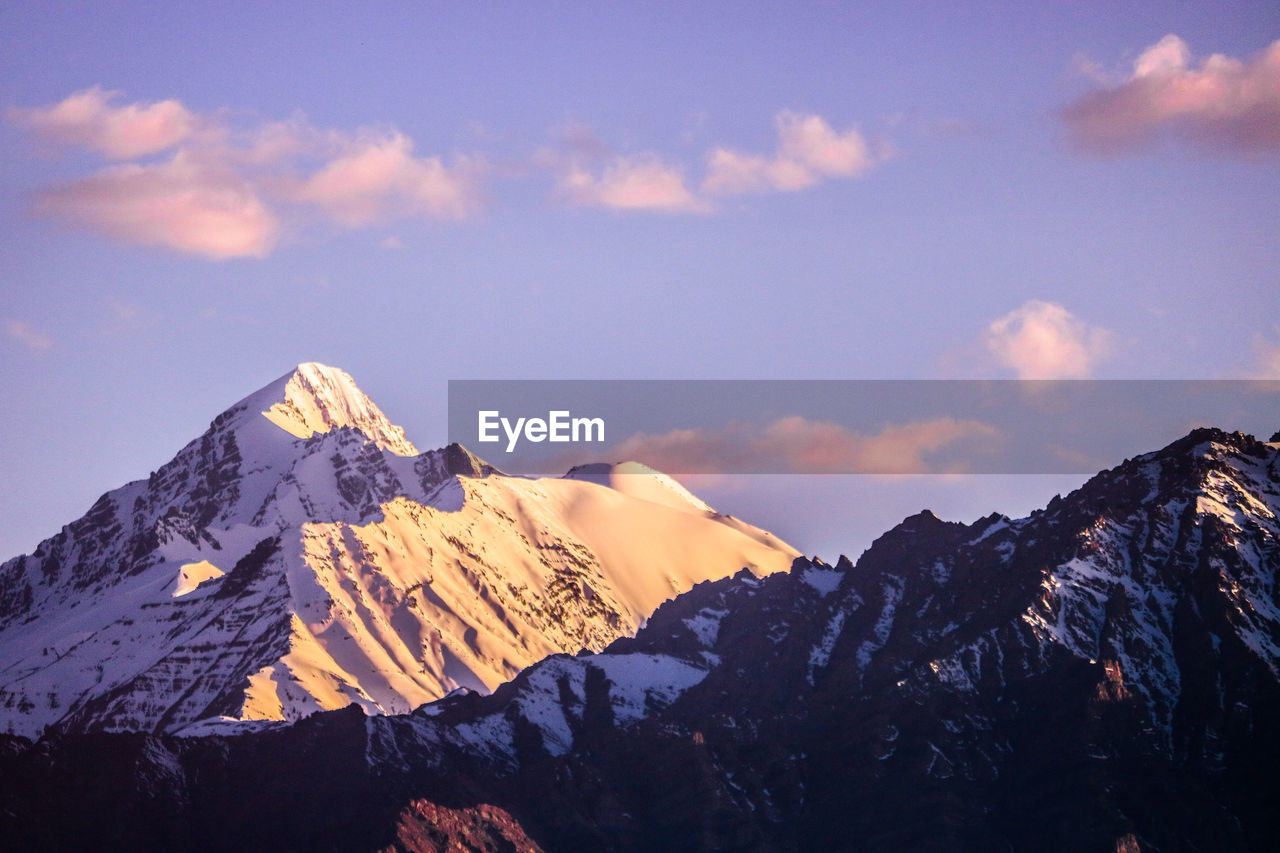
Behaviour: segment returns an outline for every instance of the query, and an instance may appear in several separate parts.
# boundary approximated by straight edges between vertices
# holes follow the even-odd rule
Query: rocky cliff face
[[[112,831],[131,832],[115,815],[144,806],[158,815],[135,841],[163,848],[157,827],[199,828],[195,847],[251,844],[255,816],[271,813],[277,837],[308,847],[434,849],[405,838],[404,825],[448,827],[460,812],[495,839],[515,821],[530,841],[548,850],[1269,850],[1280,836],[1275,775],[1280,739],[1268,722],[1279,715],[1280,444],[1202,429],[1160,451],[1127,461],[1023,520],[994,516],[963,526],[921,512],[885,534],[855,563],[797,559],[790,572],[707,581],[662,606],[635,637],[619,639],[601,653],[551,656],[488,696],[462,691],[406,715],[367,717],[351,711],[317,716],[282,730],[233,738],[70,738],[9,745],[2,791],[0,825],[15,838],[45,843],[72,829],[49,815],[67,797],[96,797]],[[113,768],[120,787],[63,789],[86,765]]]
[[[750,567],[761,574],[785,568],[796,552],[764,532],[711,511],[693,498],[657,502],[579,478],[541,480],[507,477],[457,445],[420,454],[343,371],[308,363],[233,406],[158,472],[102,496],[86,514],[28,554],[0,565],[0,730],[34,737],[51,725],[68,730],[175,731],[197,723],[203,731],[219,721],[282,721],[355,703],[369,713],[403,713],[462,686],[486,692],[550,653],[599,648],[634,631],[659,603],[700,581]],[[668,483],[655,471],[622,476],[621,480]]]

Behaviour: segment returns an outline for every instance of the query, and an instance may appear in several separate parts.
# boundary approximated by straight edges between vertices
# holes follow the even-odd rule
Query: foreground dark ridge
[[[399,717],[366,717],[356,709],[320,714],[282,730],[238,737],[185,738],[104,734],[7,741],[0,765],[0,841],[13,848],[123,847],[138,849],[360,849],[609,850],[1270,850],[1280,836],[1277,717],[1280,713],[1280,624],[1275,571],[1280,563],[1280,444],[1200,429],[1161,451],[1127,461],[1023,520],[987,517],[971,525],[944,522],[926,512],[907,519],[877,540],[856,564],[797,560],[790,573],[706,582],[661,607],[634,639],[618,640],[602,654],[548,657],[488,697],[462,693]]]

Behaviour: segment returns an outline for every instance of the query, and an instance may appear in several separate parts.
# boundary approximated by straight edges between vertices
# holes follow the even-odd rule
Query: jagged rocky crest
[[[0,565],[0,730],[34,737],[52,725],[64,730],[174,731],[197,724],[203,731],[220,721],[282,721],[354,703],[369,713],[403,713],[461,686],[489,690],[550,653],[600,648],[634,630],[659,602],[703,579],[726,575],[748,565],[760,573],[786,568],[795,550],[766,533],[697,505],[661,503],[579,479],[541,480],[507,477],[457,444],[421,454],[341,370],[309,362],[218,415],[205,433],[149,477],[103,495],[86,514],[28,554]]]
[[[16,838],[54,845],[75,827],[49,819],[72,769],[91,759],[137,770],[121,790],[73,794],[93,798],[107,814],[144,807],[153,818],[130,838],[144,847],[255,845],[255,815],[273,814],[272,841],[309,848],[317,836],[344,849],[436,850],[405,829],[485,826],[493,845],[514,820],[529,841],[549,850],[1269,850],[1280,835],[1275,774],[1280,738],[1269,722],[1280,714],[1280,605],[1276,583],[1280,547],[1280,445],[1215,430],[1198,430],[1160,451],[1129,460],[1025,519],[989,517],[964,526],[921,512],[884,534],[854,563],[797,559],[789,573],[708,580],[661,606],[634,638],[620,638],[600,654],[553,655],[488,696],[462,691],[403,716],[368,717],[348,711],[316,716],[290,729],[236,738],[71,739],[33,746],[12,741],[4,778],[26,780],[3,787],[0,808]],[[269,763],[264,795],[228,822],[223,806],[246,788],[240,770],[250,759]],[[180,793],[145,794],[168,777]],[[324,763],[327,783],[306,771]]]

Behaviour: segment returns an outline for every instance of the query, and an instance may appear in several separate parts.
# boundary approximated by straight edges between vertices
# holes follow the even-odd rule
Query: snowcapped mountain
[[[306,363],[217,416],[207,431],[151,476],[107,493],[82,517],[26,555],[0,565],[0,730],[34,736],[53,724],[64,730],[174,731],[207,720],[294,720],[314,711],[356,704],[369,713],[403,713],[462,686],[486,692],[550,653],[596,650],[634,631],[660,603],[699,582],[748,568],[763,575],[786,567],[797,552],[769,534],[708,508],[673,481],[655,472],[597,466],[559,480],[507,477],[457,445],[421,454],[342,370]]]
[[[747,572],[699,584],[659,608],[635,637],[620,638],[599,654],[552,655],[488,695],[462,691],[404,715],[368,717],[353,708],[241,737],[79,736],[35,744],[0,737],[0,834],[32,846],[71,847],[109,831],[147,849],[258,847],[435,850],[450,842],[479,849],[562,850],[1044,850],[1048,851],[1269,850],[1280,835],[1279,737],[1270,722],[1280,716],[1278,570],[1280,566],[1280,444],[1213,430],[1198,430],[1166,448],[1125,462],[1025,519],[991,516],[966,526],[920,512],[883,535],[854,563],[796,559],[790,571],[759,577]],[[93,785],[81,775],[86,765],[119,784]]]

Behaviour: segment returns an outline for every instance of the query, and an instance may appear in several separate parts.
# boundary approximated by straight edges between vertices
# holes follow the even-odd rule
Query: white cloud
[[[1151,142],[1163,131],[1213,149],[1243,152],[1280,152],[1280,41],[1273,42],[1264,52],[1246,62],[1216,53],[1196,63],[1186,42],[1171,33],[1142,52],[1134,63],[1132,71],[1124,80],[1085,94],[1062,111],[1060,115],[1077,146],[1097,153],[1119,153]]]
[[[1085,378],[1092,375],[1097,365],[1110,355],[1112,347],[1111,334],[1108,330],[1085,323],[1059,304],[1032,299],[1013,311],[993,321],[988,327],[983,339],[984,344],[1000,365],[1012,370],[1021,379]]]

